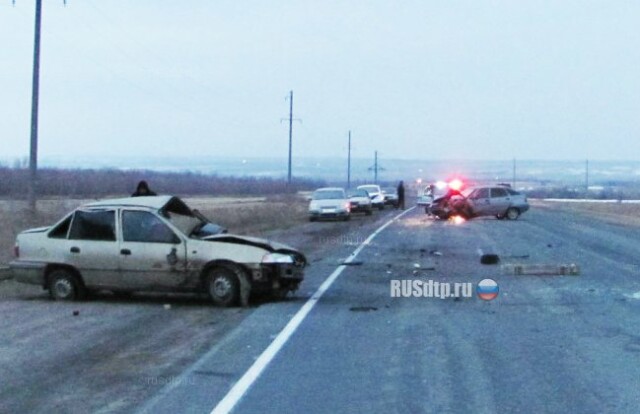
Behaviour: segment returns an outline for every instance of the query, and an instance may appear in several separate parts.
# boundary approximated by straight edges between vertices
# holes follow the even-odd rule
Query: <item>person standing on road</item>
[[[401,179],[397,188],[398,201],[397,208],[399,208],[403,210],[405,209],[405,191],[403,183]]]
[[[151,191],[146,181],[142,180],[138,184],[135,192],[131,195],[132,197],[145,196],[154,196],[158,195],[155,192]]]

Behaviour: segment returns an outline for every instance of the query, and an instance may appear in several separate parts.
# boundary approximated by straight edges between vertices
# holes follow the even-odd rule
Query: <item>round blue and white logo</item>
[[[490,279],[484,279],[478,283],[476,291],[479,298],[483,300],[489,301],[494,299],[498,296],[499,290],[498,284],[494,280]]]

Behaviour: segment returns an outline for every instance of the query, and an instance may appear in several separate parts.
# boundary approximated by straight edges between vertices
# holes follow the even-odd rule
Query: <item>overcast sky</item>
[[[151,157],[202,155],[253,157],[286,156],[288,137],[288,102],[285,98],[293,89],[295,116],[303,121],[294,123],[294,156],[345,156],[348,130],[353,130],[354,157],[370,157],[376,149],[386,158],[443,159],[640,159],[640,1],[485,1],[481,0],[351,1],[253,1],[67,0],[43,0],[40,124],[40,157],[142,154]],[[0,159],[28,156],[33,42],[34,0],[0,1]]]

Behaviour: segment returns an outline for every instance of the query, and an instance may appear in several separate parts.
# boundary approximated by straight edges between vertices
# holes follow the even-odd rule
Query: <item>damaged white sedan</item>
[[[41,285],[56,300],[84,299],[90,291],[107,290],[118,292],[150,291],[161,292],[204,292],[209,294],[215,304],[220,306],[247,305],[250,295],[257,293],[268,293],[280,298],[299,288],[307,261],[302,253],[291,247],[261,239],[228,234],[197,211],[190,209],[180,198],[169,196],[150,196],[98,201],[80,207],[52,226],[28,230],[18,234],[15,249],[16,259],[9,264],[14,278],[18,282]]]

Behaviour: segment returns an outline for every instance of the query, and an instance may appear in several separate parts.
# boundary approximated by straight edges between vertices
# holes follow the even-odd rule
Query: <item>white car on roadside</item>
[[[369,195],[373,207],[383,211],[385,204],[385,198],[380,186],[376,184],[368,184],[364,185],[361,185],[356,188],[366,190]]]
[[[319,188],[312,194],[308,210],[309,214],[309,220],[314,221],[321,218],[332,218],[346,220],[350,220],[351,204],[343,188],[333,187]]]
[[[250,293],[267,292],[279,297],[296,290],[303,279],[303,270],[306,265],[306,257],[294,248],[267,240],[224,233],[196,210],[190,209],[181,199],[171,196],[149,196],[99,201],[81,206],[53,225],[24,231],[17,236],[15,251],[16,259],[9,264],[15,281],[39,285],[48,290],[52,298],[58,300],[83,299],[89,291],[106,290],[118,292],[145,291],[189,292],[208,293],[215,304],[222,306],[248,303]]]

